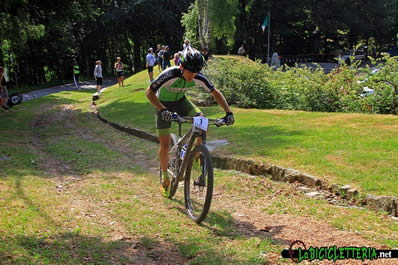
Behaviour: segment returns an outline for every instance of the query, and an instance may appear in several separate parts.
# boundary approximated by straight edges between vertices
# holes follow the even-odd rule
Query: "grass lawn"
[[[225,154],[242,157],[248,157],[286,167],[291,167],[322,178],[330,183],[349,184],[365,192],[377,195],[387,195],[398,196],[398,136],[398,117],[391,115],[379,115],[340,113],[329,113],[294,111],[245,109],[233,108],[236,119],[236,124],[230,127],[216,128],[210,130],[209,139],[226,139],[231,143],[218,150]],[[144,95],[144,91],[149,85],[147,71],[143,71],[126,80],[124,89],[114,86],[105,91],[98,104],[101,115],[110,120],[126,126],[143,129],[156,135],[154,124],[154,111]],[[220,117],[224,114],[219,106],[200,108],[210,118]],[[159,72],[155,71],[155,77]]]
[[[89,105],[93,91],[58,93],[18,105],[8,113],[0,112],[0,120],[3,125],[0,135],[0,157],[8,156],[10,160],[0,160],[0,264],[207,264],[291,264],[291,260],[280,258],[280,251],[288,247],[289,242],[298,238],[312,245],[367,245],[386,249],[398,247],[398,224],[385,214],[369,210],[340,208],[298,193],[291,185],[229,171],[215,170],[215,189],[211,211],[201,227],[190,221],[184,212],[184,202],[181,187],[173,200],[163,199],[158,190],[158,175],[149,170],[159,168],[156,154],[157,144],[126,135],[102,123],[89,112]],[[316,227],[314,232],[306,233]]]

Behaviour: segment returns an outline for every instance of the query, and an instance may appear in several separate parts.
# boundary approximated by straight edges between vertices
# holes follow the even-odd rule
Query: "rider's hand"
[[[232,112],[226,112],[226,116],[223,118],[226,124],[229,125],[233,125],[235,121],[234,118],[234,116]]]
[[[168,111],[170,110],[164,109],[160,111],[161,118],[166,121],[171,121],[172,119],[172,114],[173,116],[172,112]]]

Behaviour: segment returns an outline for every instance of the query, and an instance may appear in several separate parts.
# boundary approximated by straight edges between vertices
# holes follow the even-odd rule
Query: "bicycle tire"
[[[170,191],[167,197],[167,198],[171,199],[175,194],[177,190],[178,186],[178,181],[176,178],[172,178],[171,180],[170,187]],[[178,139],[176,135],[174,134],[170,134],[170,140],[169,149],[170,149],[177,143]],[[169,168],[168,166],[168,170],[172,172],[173,176],[177,174],[177,172],[175,172],[176,168]],[[169,157],[169,166],[171,166],[171,161],[172,157]],[[173,158],[177,161],[178,161],[177,158]],[[160,180],[162,183],[162,177],[159,178],[161,178]],[[169,175],[170,177],[170,174]]]
[[[205,145],[202,144],[195,147],[190,154],[187,166],[185,177],[184,190],[184,194],[186,211],[189,217],[198,224],[202,222],[207,215],[210,208],[212,198],[213,190],[214,179],[213,172],[213,168],[210,153]],[[196,176],[192,174],[193,163],[195,163],[199,161],[199,168],[200,176]],[[198,197],[203,197],[200,199],[204,199],[203,206],[199,207],[200,203],[193,200],[194,195],[198,195]],[[198,179],[203,175],[204,175],[202,185]],[[203,195],[204,187],[206,190]],[[200,183],[195,184],[197,181]],[[199,190],[203,187],[202,191]],[[195,207],[192,205],[196,205]],[[198,158],[199,153],[199,159]]]

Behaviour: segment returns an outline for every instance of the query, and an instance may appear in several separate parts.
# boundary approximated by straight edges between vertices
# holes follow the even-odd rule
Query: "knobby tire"
[[[184,189],[185,205],[188,216],[194,221],[199,224],[201,223],[208,213],[211,203],[213,191],[213,181],[214,183],[213,168],[210,153],[205,145],[202,144],[195,147],[190,154],[187,166],[185,177]],[[200,171],[205,173],[205,179],[204,177],[206,187],[204,204],[202,209],[197,213],[195,212],[195,208],[194,204],[198,204],[193,200],[194,191],[198,193],[199,187],[191,186],[192,182],[199,176],[192,176],[191,172],[193,164],[198,157],[197,153],[200,154],[200,169],[203,163],[204,169]]]

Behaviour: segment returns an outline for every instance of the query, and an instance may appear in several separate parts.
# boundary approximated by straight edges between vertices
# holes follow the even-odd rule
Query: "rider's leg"
[[[168,167],[168,156],[170,137],[170,132],[171,122],[162,120],[160,113],[157,109],[156,111],[155,118],[156,126],[160,144],[159,151],[159,158],[161,171],[162,181],[163,182],[161,188],[162,191],[167,193],[167,189],[170,183],[170,179],[169,178],[167,169]]]
[[[170,135],[162,135],[164,136],[159,136],[160,146],[159,151],[159,155],[160,165],[162,172],[167,172],[168,164],[168,157],[169,147]]]

